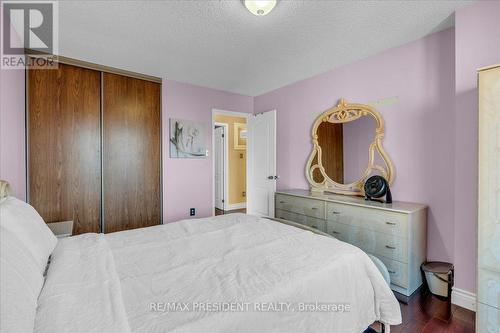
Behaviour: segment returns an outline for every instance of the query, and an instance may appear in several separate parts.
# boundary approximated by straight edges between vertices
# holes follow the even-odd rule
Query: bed
[[[50,252],[50,260],[36,302],[36,310],[30,314],[34,332],[298,332],[362,332],[374,321],[381,321],[386,329],[401,322],[399,304],[374,264],[363,251],[346,243],[286,224],[245,214],[231,214],[218,217],[185,220],[163,225],[108,234],[85,234],[58,240]],[[21,326],[30,329],[30,323],[17,323],[19,315],[0,308],[2,312],[2,332],[22,332]],[[13,236],[2,215],[2,237]],[[10,301],[3,291],[6,286],[2,283],[2,303]],[[15,289],[20,282],[7,277]],[[16,247],[14,243],[2,242],[2,246]]]

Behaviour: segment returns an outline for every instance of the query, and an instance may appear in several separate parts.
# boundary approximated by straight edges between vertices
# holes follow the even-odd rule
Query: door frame
[[[223,210],[226,210],[227,199],[228,195],[228,135],[229,125],[226,123],[214,122],[214,126],[212,130],[213,134],[213,153],[215,150],[215,138],[214,134],[215,126],[220,126],[224,128],[224,134],[223,163],[223,194],[222,192],[223,200]],[[213,179],[213,185],[214,191],[213,195],[214,207],[215,209],[215,154],[213,154],[214,158],[213,159],[213,167],[214,172]]]
[[[212,216],[215,216],[215,159],[213,154],[215,146],[214,134],[215,124],[223,124],[215,121],[215,115],[224,115],[245,118],[247,123],[250,116],[253,116],[253,114],[241,112],[225,110],[213,108],[212,111],[211,133],[212,135],[212,195]],[[225,172],[224,179],[225,183],[224,187],[225,195],[225,200],[228,199],[229,192],[228,191],[228,180],[227,182],[228,174],[228,163],[227,154],[225,154],[226,161],[225,168]],[[248,145],[246,150],[247,154],[247,168],[246,173],[247,179],[245,191],[248,194],[248,176],[249,172],[248,165]],[[228,134],[225,143],[226,147],[225,148],[228,154],[228,144],[229,136]],[[224,208],[227,208],[230,204],[225,202]],[[228,127],[226,133],[229,134],[228,124],[224,124]],[[248,195],[247,196],[247,207],[248,205]]]

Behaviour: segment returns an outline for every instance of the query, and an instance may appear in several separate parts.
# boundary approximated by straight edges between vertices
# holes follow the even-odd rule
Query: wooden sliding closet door
[[[114,232],[129,229],[150,226],[159,224],[161,220],[160,183],[160,151],[161,147],[160,104],[161,84],[109,73],[103,73],[103,190],[104,202],[103,211],[105,232]]]
[[[100,155],[100,72],[59,63],[58,69],[29,69],[27,80],[28,157],[29,201],[47,222],[74,220],[74,234],[100,231],[101,160]]]

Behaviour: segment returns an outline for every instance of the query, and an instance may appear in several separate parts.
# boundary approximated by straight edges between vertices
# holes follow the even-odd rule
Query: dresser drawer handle
[[[386,222],[387,225],[396,225],[396,223],[392,222]]]
[[[392,274],[396,274],[396,272],[392,270],[388,270],[389,273]]]
[[[336,231],[332,231],[332,234],[340,234],[340,232]]]
[[[386,248],[394,250],[395,249],[397,248],[392,246],[386,245],[385,246]]]
[[[286,202],[284,201],[279,201],[279,203],[284,204]]]
[[[312,210],[317,210],[319,208],[315,207],[311,207]]]
[[[318,229],[318,227],[316,226],[311,226],[311,228]]]
[[[340,214],[340,212],[336,211],[331,212],[334,214]]]

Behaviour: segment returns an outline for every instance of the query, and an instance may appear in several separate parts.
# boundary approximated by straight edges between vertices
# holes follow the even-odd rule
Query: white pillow
[[[26,247],[33,256],[35,261],[38,265],[40,273],[43,274],[47,264],[48,258],[57,244],[57,239],[34,208],[25,202],[9,196],[7,199],[0,204],[0,226],[9,231]]]
[[[0,226],[0,332],[33,332],[37,306],[37,300],[43,285],[44,279],[39,270],[39,266],[30,252],[18,238],[14,234]]]

